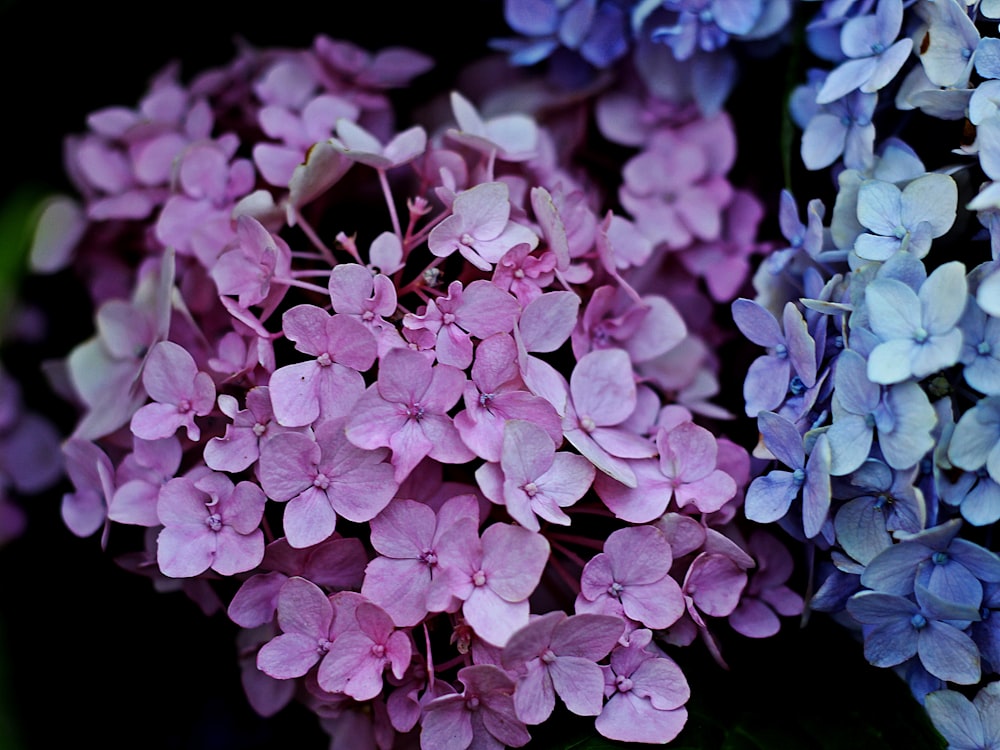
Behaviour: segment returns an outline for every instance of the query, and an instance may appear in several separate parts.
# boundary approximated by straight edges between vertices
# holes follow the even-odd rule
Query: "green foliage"
[[[0,206],[0,341],[3,337],[3,322],[15,303],[20,282],[26,271],[27,255],[31,245],[34,228],[43,195],[40,190],[33,188],[21,188],[10,195]]]

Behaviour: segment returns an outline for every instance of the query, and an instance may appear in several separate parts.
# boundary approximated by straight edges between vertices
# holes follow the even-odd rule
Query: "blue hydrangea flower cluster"
[[[780,37],[787,29],[793,6],[792,0],[504,0],[504,18],[515,35],[493,40],[494,48],[506,52],[513,64],[526,67],[548,62],[550,77],[559,85],[591,86],[607,78],[601,74],[631,55],[641,78],[657,95],[670,100],[690,96],[706,115],[719,111],[738,80],[737,48]]]
[[[745,498],[748,518],[779,524],[814,552],[812,609],[829,613],[857,633],[869,663],[898,671],[951,746],[986,747],[997,741],[995,716],[960,741],[962,722],[949,707],[993,706],[1000,666],[1000,558],[996,530],[1000,521],[1000,221],[1000,111],[996,93],[1000,71],[995,4],[954,0],[825,0],[809,7],[802,41],[814,64],[789,98],[790,117],[799,127],[799,164],[808,184],[832,187],[830,200],[810,196],[803,218],[791,188],[781,195],[780,226],[787,243],[769,256],[754,276],[755,299],[739,299],[732,307],[734,320],[747,339],[765,349],[746,373],[745,414],[758,420],[760,439],[754,453],[760,468]]]

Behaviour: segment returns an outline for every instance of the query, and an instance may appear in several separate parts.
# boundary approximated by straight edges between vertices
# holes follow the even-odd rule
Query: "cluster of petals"
[[[90,275],[96,332],[65,357],[63,390],[81,410],[78,425],[62,450],[73,489],[63,499],[63,515],[74,534],[107,538],[119,523],[144,528],[143,569],[163,586],[179,586],[201,602],[220,602],[240,630],[243,683],[252,707],[268,715],[299,699],[320,716],[331,737],[365,736],[383,750],[397,742],[450,750],[524,745],[560,703],[612,740],[667,743],[684,728],[691,689],[669,650],[692,642],[665,631],[698,629],[721,664],[714,630],[729,627],[754,639],[775,633],[778,617],[800,613],[778,540],[750,545],[738,527],[751,456],[701,415],[731,416],[712,402],[721,366],[711,349],[726,333],[707,311],[729,303],[749,280],[763,204],[729,182],[736,155],[735,129],[725,114],[639,95],[603,108],[604,138],[614,141],[624,113],[650,110],[613,187],[586,172],[556,118],[505,106],[503,97],[453,92],[434,122],[398,125],[389,94],[424,72],[430,61],[412,50],[372,52],[321,35],[308,50],[244,51],[234,66],[209,72],[186,87],[168,70],[136,110],[114,109],[96,114],[68,152],[81,197],[51,204],[33,250],[36,270],[110,268]],[[610,62],[624,54],[599,23],[628,20],[614,3],[579,3],[587,18],[556,11],[541,25],[512,2],[508,11],[526,33],[569,41],[593,62]],[[779,408],[781,391],[796,377],[816,387],[820,342],[792,309],[757,338],[775,350],[763,375],[781,380],[759,410]],[[719,32],[746,39],[769,34],[760,3],[734,26],[717,7]],[[126,221],[144,222],[134,264],[108,259]],[[222,110],[247,121],[224,133],[215,121]],[[585,98],[562,104],[574,118],[592,116]],[[688,35],[691,8],[672,7]],[[766,313],[753,308],[744,327],[754,328]],[[796,350],[790,360],[776,353],[787,341]]]
[[[808,204],[808,224],[793,216],[791,192],[783,231],[787,241],[754,274],[755,299],[738,299],[731,308],[734,320],[747,339],[765,350],[746,373],[746,412],[757,417],[760,437],[752,455],[764,460],[747,490],[744,510],[749,519],[779,524],[804,539],[819,562],[810,609],[832,613],[856,633],[869,663],[898,672],[951,747],[988,747],[996,743],[997,592],[1000,558],[994,534],[1000,511],[997,480],[1000,434],[994,376],[997,237],[996,86],[1000,45],[991,22],[998,10],[989,3],[881,1],[859,5],[845,18],[842,5],[825,1],[807,28],[807,45],[824,65],[811,69],[790,98],[790,113],[802,130],[800,156],[807,171],[830,170],[836,187],[831,206],[814,197]],[[938,121],[965,121],[971,126],[968,142],[916,138],[917,148],[899,138],[897,124],[912,117],[928,128]],[[737,619],[754,604],[746,596],[734,613]],[[975,174],[969,191],[962,192],[965,174]]]

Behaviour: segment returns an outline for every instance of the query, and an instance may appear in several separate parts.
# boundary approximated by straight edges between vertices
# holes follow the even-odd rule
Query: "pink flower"
[[[505,333],[498,333],[479,342],[471,371],[471,379],[465,386],[463,397],[465,409],[456,415],[454,423],[466,445],[482,458],[495,462],[500,460],[506,423],[513,419],[524,419],[541,426],[554,443],[562,443],[561,419],[548,401],[526,390],[517,365],[517,349],[513,338]]]
[[[484,494],[494,503],[505,505],[512,518],[527,529],[537,532],[540,528],[538,517],[555,524],[570,525],[570,519],[561,508],[573,505],[590,489],[596,469],[585,457],[566,452],[557,452],[551,438],[543,428],[527,420],[513,419],[506,422],[500,463],[485,463],[476,472],[476,478]]]
[[[675,662],[650,645],[653,633],[645,628],[632,633],[627,646],[620,646],[612,652],[609,666],[604,667],[607,702],[594,725],[601,735],[618,741],[664,744],[675,738],[686,723],[687,711],[684,705],[690,697],[690,689],[683,673]]]
[[[260,670],[276,679],[288,679],[303,676],[317,663],[326,657],[335,638],[334,623],[335,618],[334,609],[329,597],[317,586],[305,578],[293,577],[285,581],[278,596],[277,609],[278,623],[282,633],[272,639],[261,648],[257,656],[257,665]]]
[[[465,667],[458,672],[458,678],[465,688],[461,694],[446,695],[434,699],[425,706],[420,737],[420,750],[464,750],[469,747],[484,748],[521,747],[531,739],[525,725],[517,717],[512,696],[515,688],[513,680],[496,666],[485,664]]]
[[[388,143],[384,144],[371,133],[350,119],[342,118],[336,122],[336,138],[330,138],[330,143],[339,151],[352,160],[381,170],[385,170],[408,163],[424,152],[427,140],[426,131],[420,126],[414,126],[395,135]]]
[[[339,624],[335,647],[322,662],[316,675],[320,687],[329,692],[342,692],[359,701],[369,700],[376,697],[383,689],[382,673],[388,666],[397,680],[402,678],[411,658],[411,643],[408,632],[396,629],[392,620],[383,609],[370,602],[362,602],[355,609],[353,622]]]
[[[785,585],[792,572],[793,564],[791,553],[772,535],[759,529],[751,534],[748,544],[750,551],[757,560],[757,568],[751,573],[749,582],[738,605],[729,615],[729,623],[738,632],[748,637],[763,638],[776,634],[781,627],[778,615],[789,616],[802,614],[804,606],[803,597]]]
[[[289,501],[284,514],[285,533],[290,544],[295,547],[305,547],[324,541],[334,532],[338,515],[354,522],[366,522],[375,517],[391,500],[398,486],[392,479],[392,467],[383,461],[387,451],[360,449],[348,441],[344,433],[344,417],[324,422],[316,431],[314,436],[290,431],[276,436],[262,445],[259,471],[261,486],[270,498],[279,502]]]
[[[669,574],[673,559],[671,546],[661,531],[654,526],[635,526],[622,528],[610,534],[604,544],[604,551],[593,557],[585,566],[581,575],[581,591],[576,600],[576,611],[598,613],[628,618],[650,629],[664,629],[670,626],[683,614],[685,607],[680,586]]]
[[[620,518],[635,523],[649,523],[664,513],[672,500],[679,509],[691,505],[702,513],[710,513],[718,510],[736,494],[737,486],[732,477],[717,467],[718,446],[712,432],[687,420],[669,430],[661,428],[657,431],[656,444],[660,458],[631,462],[631,466],[637,479],[637,487],[631,488],[607,476],[599,476],[595,482],[595,489],[607,507]]]
[[[419,352],[400,348],[388,352],[380,363],[378,380],[366,390],[355,406],[346,426],[347,438],[359,447],[371,450],[381,447],[391,447],[396,482],[402,482],[422,459],[428,456],[444,463],[465,463],[475,456],[465,445],[447,412],[458,401],[464,387],[465,375],[456,367],[440,364],[434,366]]]
[[[630,487],[636,486],[636,477],[624,458],[643,458],[654,455],[656,449],[650,441],[619,426],[633,413],[637,402],[635,378],[628,352],[618,348],[592,350],[579,359],[570,377],[569,398],[566,402],[563,426],[565,438],[602,471]]]
[[[282,323],[285,336],[296,343],[296,349],[313,356],[312,360],[284,366],[274,371],[268,383],[275,417],[280,424],[291,427],[309,425],[320,417],[327,419],[345,415],[363,391],[364,383],[360,373],[373,365],[377,352],[377,347],[371,332],[357,320],[346,315],[331,315],[315,305],[301,304],[283,313]]]
[[[555,706],[555,694],[559,695],[569,710],[577,715],[597,716],[603,707],[604,675],[596,662],[604,658],[616,644],[624,629],[624,622],[619,618],[601,615],[583,614],[568,616],[564,612],[553,611],[534,618],[510,638],[502,653],[502,663],[505,669],[519,673],[513,700],[518,717],[527,724],[540,724],[549,717]]]
[[[399,498],[392,502],[370,522],[372,545],[379,554],[366,567],[361,593],[386,610],[398,626],[414,626],[428,614],[427,597],[433,580],[440,572],[441,543],[443,535],[458,519],[469,518],[479,525],[479,511],[476,499],[473,495],[459,495],[445,502],[436,514],[430,506],[417,501]]]
[[[472,336],[481,340],[498,333],[509,333],[513,328],[520,312],[517,300],[487,280],[476,280],[463,289],[460,281],[454,281],[449,285],[447,296],[430,300],[422,313],[417,315],[409,313],[403,319],[404,326],[409,329],[427,329],[436,335],[435,351],[438,362],[464,369],[471,365],[473,352]]]
[[[439,257],[446,257],[457,251],[478,269],[488,272],[513,246],[525,243],[532,249],[538,244],[538,237],[528,228],[510,220],[509,188],[505,182],[482,183],[460,193],[455,197],[451,215],[432,229],[428,237],[428,247],[433,254]]]
[[[266,499],[259,486],[246,480],[235,486],[225,474],[212,473],[197,480],[181,477],[170,480],[161,491],[157,508],[160,521],[164,526],[157,538],[157,561],[162,572],[169,577],[193,577],[211,568],[221,575],[227,576],[253,569],[261,562],[264,554],[264,536],[260,527]]]
[[[151,350],[142,375],[142,381],[146,391],[155,402],[143,406],[132,416],[131,429],[136,436],[148,440],[153,440],[170,437],[183,425],[190,440],[197,441],[200,437],[200,430],[193,418],[209,414],[215,406],[215,386],[209,374],[199,371],[192,356],[182,346],[170,341],[161,341]]]
[[[462,612],[467,622],[484,641],[502,647],[513,633],[528,622],[529,609],[528,598],[538,585],[550,551],[548,542],[544,536],[515,525],[496,523],[488,527],[480,538],[474,520],[461,518],[441,537],[439,561],[442,568],[441,574],[432,581],[427,604],[431,611],[445,611],[454,597],[462,601]]]

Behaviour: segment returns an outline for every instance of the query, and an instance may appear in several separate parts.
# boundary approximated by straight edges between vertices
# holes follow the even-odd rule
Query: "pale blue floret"
[[[866,374],[872,382],[883,384],[899,383],[911,378],[920,379],[958,362],[963,340],[961,331],[957,326],[966,305],[967,289],[964,265],[956,260],[937,267],[915,293],[908,285],[894,279],[876,279],[868,285],[865,295],[869,326],[881,342],[870,352]]]

